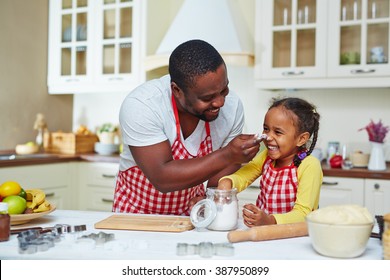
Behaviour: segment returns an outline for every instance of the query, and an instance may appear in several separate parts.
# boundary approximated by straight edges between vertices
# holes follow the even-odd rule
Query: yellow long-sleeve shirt
[[[277,224],[284,224],[288,223],[301,222],[305,220],[305,216],[313,210],[318,208],[319,202],[320,189],[322,184],[323,174],[320,161],[313,156],[309,155],[302,161],[297,170],[298,184],[295,204],[292,210],[286,213],[277,214],[273,214],[276,220]],[[267,149],[259,154],[251,161],[232,174],[222,178],[229,178],[232,182],[234,187],[239,192],[243,191],[259,177],[262,173],[262,168],[267,156]]]

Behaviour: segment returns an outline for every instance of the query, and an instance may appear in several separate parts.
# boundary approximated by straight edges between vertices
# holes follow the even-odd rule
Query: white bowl
[[[39,150],[39,146],[34,144],[35,145],[19,144],[15,146],[15,152],[20,155],[25,155],[37,153]]]
[[[99,142],[96,142],[94,147],[95,151],[96,152],[101,155],[111,155],[119,152],[119,145],[117,144],[107,144]]]
[[[368,224],[354,225],[321,224],[323,223],[312,222],[307,218],[308,232],[311,239],[313,248],[320,254],[325,256],[341,258],[352,258],[357,257],[363,254],[370,236],[373,227],[373,223]]]
[[[370,237],[371,232],[375,222],[372,222],[363,221],[362,223],[355,223],[350,224],[341,222],[336,216],[335,223],[329,221],[323,222],[318,221],[317,217],[313,218],[310,214],[306,218],[308,229],[308,233],[315,251],[324,256],[340,258],[352,258],[357,257],[363,254],[366,248],[367,243]],[[342,213],[341,217],[345,214],[346,213]],[[322,210],[320,209],[315,211]]]

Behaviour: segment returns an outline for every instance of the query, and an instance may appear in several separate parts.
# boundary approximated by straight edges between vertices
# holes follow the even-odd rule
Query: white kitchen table
[[[57,224],[86,225],[87,229],[83,234],[102,232],[115,234],[115,240],[105,245],[93,246],[89,244],[73,242],[73,236],[67,236],[47,251],[30,254],[22,254],[18,252],[18,242],[16,234],[12,235],[9,241],[0,243],[0,260],[7,260],[27,259],[54,260],[151,260],[155,259],[166,260],[195,260],[204,259],[197,255],[177,256],[176,251],[177,243],[199,244],[201,242],[223,243],[228,242],[227,233],[207,230],[201,231],[194,230],[174,233],[143,231],[117,230],[103,230],[94,228],[94,224],[114,214],[109,212],[77,211],[65,210],[58,210],[24,225],[14,226],[13,228],[20,228],[37,226],[44,227],[50,227]],[[315,252],[311,245],[310,240],[308,236],[278,240],[253,242],[253,241],[234,243],[234,256],[213,256],[209,259],[224,260],[328,260],[333,259],[322,256]],[[370,238],[366,250],[363,255],[354,259],[375,260],[383,260],[381,243],[379,239]],[[240,220],[239,228],[246,229]]]

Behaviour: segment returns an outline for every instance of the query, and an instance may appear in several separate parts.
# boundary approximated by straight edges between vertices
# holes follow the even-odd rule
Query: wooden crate
[[[98,143],[98,138],[95,134],[91,135],[81,135],[73,133],[53,132],[48,132],[44,134],[44,150],[49,153],[68,154],[72,154],[89,153],[94,152],[94,146],[97,141]]]

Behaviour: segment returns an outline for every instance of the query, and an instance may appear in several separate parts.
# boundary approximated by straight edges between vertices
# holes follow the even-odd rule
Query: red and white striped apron
[[[295,203],[298,184],[297,173],[297,168],[293,163],[289,166],[281,168],[275,168],[272,164],[273,160],[271,158],[267,157],[263,166],[263,172],[260,181],[260,193],[255,204],[267,214],[285,213],[291,211]]]
[[[191,198],[205,195],[205,190],[204,183],[187,189],[165,193],[159,192],[149,181],[138,166],[134,166],[125,171],[120,171],[117,180],[113,208],[113,212],[124,212],[150,214],[175,215],[189,215],[189,208],[188,204]],[[206,155],[212,152],[212,144],[209,123],[205,122],[206,133],[206,137],[201,143],[196,156],[190,154],[181,141],[181,132],[178,113],[175,100],[172,95],[172,102],[176,123],[176,130],[177,134],[176,139],[171,147],[172,151],[173,160],[189,159]]]

